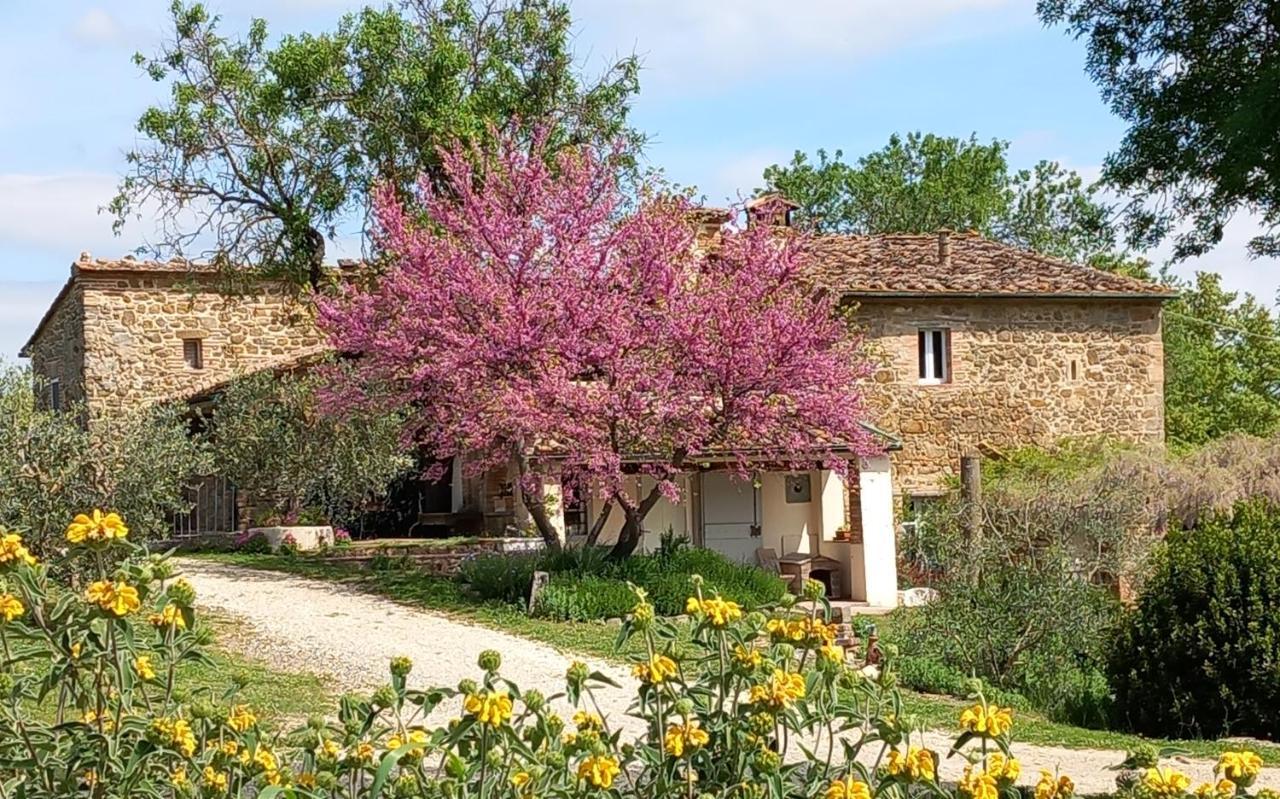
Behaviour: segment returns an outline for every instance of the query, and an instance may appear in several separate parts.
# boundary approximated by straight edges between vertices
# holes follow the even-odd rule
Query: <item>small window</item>
[[[52,379],[49,384],[49,406],[52,411],[61,411],[63,402],[61,384],[60,379]]]
[[[204,365],[203,354],[202,340],[197,338],[188,338],[183,340],[183,355],[186,366],[191,369],[203,369]]]
[[[1069,366],[1069,381],[1076,382],[1079,378],[1079,365],[1077,359],[1071,358]]]
[[[918,361],[920,382],[933,384],[947,382],[950,378],[950,355],[949,351],[950,331],[944,328],[920,329],[918,335]]]

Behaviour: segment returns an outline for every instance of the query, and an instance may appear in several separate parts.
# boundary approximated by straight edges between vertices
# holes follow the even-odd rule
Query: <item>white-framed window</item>
[[[49,381],[49,406],[52,411],[62,411],[63,400],[61,382],[57,377]]]
[[[202,339],[198,338],[184,338],[182,341],[184,362],[189,369],[198,370],[204,368]]]
[[[919,382],[927,384],[936,384],[948,382],[951,376],[950,357],[950,330],[946,328],[921,328],[918,332],[918,364]]]

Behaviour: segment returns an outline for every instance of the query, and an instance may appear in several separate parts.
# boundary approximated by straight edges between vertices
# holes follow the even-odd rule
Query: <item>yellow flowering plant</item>
[[[1075,799],[1075,783],[1064,773],[1025,774],[1011,750],[1015,715],[976,694],[957,719],[963,730],[944,757],[927,746],[920,728],[904,715],[890,646],[875,667],[845,655],[828,607],[819,596],[746,613],[705,594],[695,577],[686,607],[692,608],[690,632],[656,614],[643,591],[636,589],[635,610],[618,631],[639,679],[630,714],[621,720],[602,712],[596,695],[614,680],[578,661],[567,664],[563,691],[546,696],[504,677],[500,652],[481,652],[476,676],[449,687],[411,687],[412,662],[392,659],[387,684],[368,696],[346,695],[333,718],[312,718],[296,729],[281,730],[242,700],[235,684],[222,694],[192,692],[180,684],[178,665],[201,658],[206,636],[193,609],[195,592],[162,557],[153,557],[124,537],[109,544],[121,554],[73,587],[51,579],[48,566],[12,556],[0,566],[0,642],[5,660],[0,680],[0,798],[181,799],[413,799],[700,799]],[[1262,768],[1256,753],[1226,752],[1218,763],[1216,781],[1193,788],[1186,776],[1156,763],[1137,777],[1128,799],[1242,799]]]

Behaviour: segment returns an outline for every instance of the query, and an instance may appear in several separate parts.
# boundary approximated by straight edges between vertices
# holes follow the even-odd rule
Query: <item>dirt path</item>
[[[572,659],[580,659],[619,682],[621,689],[605,688],[596,694],[603,713],[624,730],[624,740],[641,732],[640,722],[626,715],[636,686],[625,668],[589,657],[571,656],[545,644],[457,620],[341,586],[296,576],[185,559],[178,565],[197,590],[199,605],[238,617],[246,628],[230,645],[278,670],[315,673],[332,678],[335,692],[371,689],[387,682],[387,664],[392,657],[403,654],[414,660],[411,687],[454,686],[463,678],[478,678],[477,655],[487,648],[503,653],[502,673],[525,689],[535,687],[549,694],[562,691],[564,670]],[[1034,783],[1041,768],[1070,774],[1080,794],[1101,793],[1113,790],[1115,772],[1106,769],[1123,760],[1123,752],[1015,744],[1014,753],[1022,764],[1022,782]],[[1196,782],[1212,779],[1212,761],[1196,760],[1175,764]],[[944,754],[949,748],[953,737],[942,733],[928,733],[925,743]],[[942,761],[943,779],[957,779],[963,765],[959,757]],[[1280,788],[1280,777],[1274,769],[1265,771],[1259,783]],[[459,714],[456,706],[437,710],[437,723]]]

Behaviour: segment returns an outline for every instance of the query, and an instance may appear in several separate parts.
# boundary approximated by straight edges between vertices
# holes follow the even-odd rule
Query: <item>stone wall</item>
[[[29,353],[34,374],[45,381],[59,380],[63,404],[84,400],[84,321],[83,294],[80,286],[72,284],[59,295],[41,334],[32,344]],[[41,400],[47,408],[50,399],[49,388],[45,387]]]
[[[902,437],[903,450],[893,455],[895,494],[936,494],[945,488],[947,478],[957,473],[961,453],[984,446],[999,449],[1049,444],[1064,438],[1104,436],[1160,443],[1163,439],[1163,356],[1159,302],[1121,300],[1068,301],[1008,299],[959,300],[866,300],[854,317],[866,328],[870,352],[881,364],[867,393],[874,423]],[[940,385],[923,385],[919,382],[917,333],[921,327],[950,328],[951,380]]]
[[[324,341],[312,323],[311,309],[281,286],[263,285],[252,294],[222,294],[208,276],[193,279],[184,273],[160,274],[81,274],[78,279],[83,293],[85,341],[84,384],[91,415],[134,407],[181,395],[277,363],[321,345]],[[184,359],[183,340],[192,338],[201,340],[203,369],[189,368]]]

